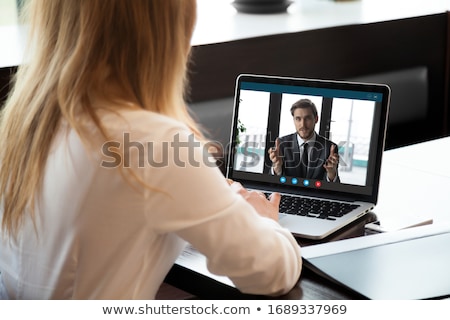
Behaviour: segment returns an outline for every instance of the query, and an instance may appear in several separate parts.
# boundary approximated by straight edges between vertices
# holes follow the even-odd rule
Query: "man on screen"
[[[318,115],[316,106],[310,99],[300,99],[292,105],[290,111],[292,115],[296,132],[292,134],[276,139],[274,148],[269,149],[269,157],[272,163],[272,168],[271,172],[276,175],[283,175],[308,179],[325,180],[331,182],[340,182],[338,174],[338,168],[339,158],[337,145],[324,137],[315,132],[315,126],[318,121]]]

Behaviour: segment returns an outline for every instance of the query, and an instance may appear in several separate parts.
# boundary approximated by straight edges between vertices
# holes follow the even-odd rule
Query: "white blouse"
[[[184,125],[168,117],[142,110],[127,110],[119,114],[105,113],[100,118],[112,139],[87,150],[74,130],[61,130],[55,139],[48,159],[41,192],[35,211],[35,228],[30,218],[25,219],[17,239],[8,239],[0,232],[0,298],[19,299],[153,299],[164,278],[187,241],[207,257],[210,272],[229,277],[240,290],[245,293],[274,295],[286,293],[297,283],[302,267],[299,246],[289,231],[270,219],[261,217],[242,197],[231,189],[201,144],[192,137]],[[123,154],[116,152],[121,147]]]

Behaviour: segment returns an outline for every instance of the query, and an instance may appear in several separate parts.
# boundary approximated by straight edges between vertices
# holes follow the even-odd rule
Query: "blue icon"
[[[310,181],[305,179],[303,182],[304,187],[305,186],[309,186],[310,182]]]
[[[282,176],[281,178],[280,176],[280,181],[281,183],[285,183],[286,181],[286,177]]]
[[[297,184],[298,183],[298,179],[296,178],[292,178],[291,182],[293,183],[291,184]]]

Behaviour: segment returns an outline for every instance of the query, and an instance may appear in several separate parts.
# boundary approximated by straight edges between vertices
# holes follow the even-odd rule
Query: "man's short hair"
[[[293,104],[290,110],[290,111],[293,117],[294,115],[294,111],[299,108],[306,109],[306,108],[310,108],[312,111],[315,118],[319,117],[318,116],[318,112],[317,109],[315,105],[311,100],[307,99],[300,99]]]

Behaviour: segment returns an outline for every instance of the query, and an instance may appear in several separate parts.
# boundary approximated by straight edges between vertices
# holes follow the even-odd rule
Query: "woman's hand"
[[[245,188],[239,183],[228,179],[228,182],[232,189],[241,195],[248,203],[252,205],[261,216],[270,218],[278,222],[279,207],[281,196],[279,193],[272,193],[267,199],[264,193],[257,191],[250,191]]]

